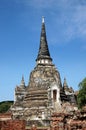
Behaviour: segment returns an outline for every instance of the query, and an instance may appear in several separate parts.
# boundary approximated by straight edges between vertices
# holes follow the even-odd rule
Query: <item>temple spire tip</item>
[[[42,23],[44,23],[44,16],[42,16]]]

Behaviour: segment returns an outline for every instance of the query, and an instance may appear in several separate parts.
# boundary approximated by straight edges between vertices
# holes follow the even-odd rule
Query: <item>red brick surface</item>
[[[50,128],[37,128],[37,127],[33,125],[31,128],[27,129],[25,129],[26,125],[26,122],[21,120],[12,120],[12,119],[10,120],[0,121],[0,130],[86,130],[86,108],[81,111],[77,111],[69,114],[65,113],[53,113],[52,118],[51,116],[51,121]],[[3,115],[0,117],[5,117],[3,116],[8,117],[4,115]],[[9,118],[9,115],[8,116]]]
[[[6,121],[0,121],[0,130],[25,130],[25,121],[15,120],[10,120]]]
[[[12,115],[11,113],[0,113],[0,120],[6,120],[11,119]]]
[[[5,117],[9,118],[8,117],[10,118],[12,114],[10,113],[0,113],[0,118],[7,118]]]

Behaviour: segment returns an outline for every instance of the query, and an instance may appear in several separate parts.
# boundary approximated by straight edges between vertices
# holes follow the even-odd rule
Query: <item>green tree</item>
[[[86,78],[84,78],[79,84],[79,92],[77,98],[78,103],[78,107],[81,108],[86,105]]]
[[[2,101],[4,102],[0,102],[0,113],[2,113],[7,112],[13,103],[13,101]]]

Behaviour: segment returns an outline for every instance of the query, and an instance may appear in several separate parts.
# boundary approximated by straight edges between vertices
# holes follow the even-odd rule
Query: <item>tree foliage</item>
[[[13,103],[13,101],[2,101],[4,102],[0,102],[0,113],[2,113],[7,112]]]
[[[77,99],[78,103],[78,107],[81,108],[86,105],[86,78],[84,78],[79,84],[79,91]]]

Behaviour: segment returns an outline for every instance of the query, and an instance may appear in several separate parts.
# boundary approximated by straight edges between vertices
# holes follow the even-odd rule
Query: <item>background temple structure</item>
[[[48,126],[50,123],[51,114],[54,112],[62,112],[64,108],[64,103],[72,105],[76,104],[76,99],[74,91],[72,87],[69,88],[66,81],[66,78],[64,78],[64,82],[63,85],[62,85],[59,71],[57,70],[55,66],[52,62],[52,58],[51,58],[48,46],[46,35],[45,22],[43,17],[42,19],[42,24],[40,40],[40,44],[38,54],[36,61],[36,65],[32,72],[30,73],[30,77],[28,85],[26,86],[24,81],[24,77],[22,75],[22,78],[20,86],[16,86],[15,91],[15,97],[13,106],[10,108],[12,112],[13,116],[13,119],[22,119],[26,120],[28,124],[32,123],[33,122],[37,122],[35,123],[41,125],[45,126]],[[70,109],[65,109],[66,111]]]

